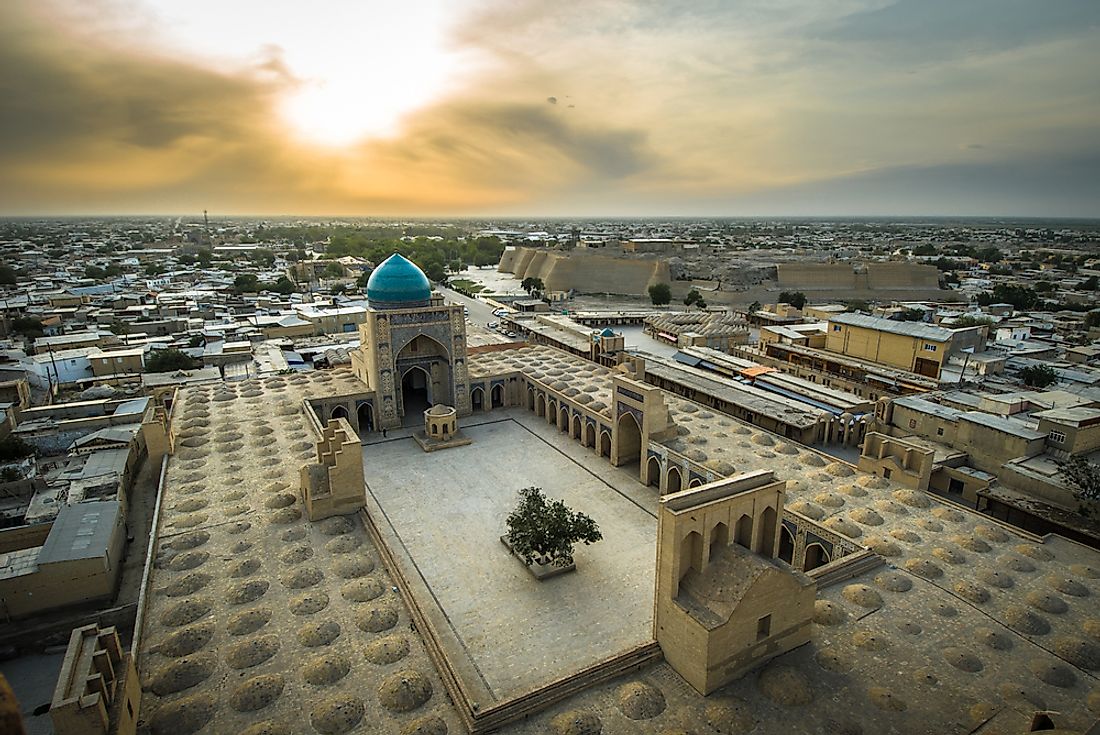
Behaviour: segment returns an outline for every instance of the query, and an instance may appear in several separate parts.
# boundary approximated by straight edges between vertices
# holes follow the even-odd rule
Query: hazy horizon
[[[532,0],[422,1],[397,7],[381,2],[316,1],[308,10],[290,0],[229,5],[213,0],[11,0],[1,6],[0,216],[200,216],[203,209],[228,217],[645,218],[1100,218],[1100,4],[1089,0],[818,0],[679,2],[568,0],[550,6]]]

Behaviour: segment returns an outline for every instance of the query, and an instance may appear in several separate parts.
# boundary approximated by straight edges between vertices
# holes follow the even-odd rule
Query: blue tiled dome
[[[367,298],[372,308],[405,308],[429,304],[431,295],[431,286],[428,279],[420,268],[398,253],[394,253],[373,271],[367,283]]]

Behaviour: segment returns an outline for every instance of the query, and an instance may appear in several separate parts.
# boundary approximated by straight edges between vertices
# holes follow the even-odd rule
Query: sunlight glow
[[[396,134],[402,117],[444,95],[464,67],[461,55],[447,46],[448,34],[456,9],[444,0],[422,0],[406,4],[375,0],[314,0],[305,14],[298,0],[270,0],[259,10],[232,12],[222,0],[192,0],[184,5],[173,0],[146,0],[159,19],[158,28],[172,43],[200,57],[238,64],[274,59],[283,66],[288,76],[286,93],[278,106],[281,117],[296,135],[313,143],[340,147],[365,139]]]

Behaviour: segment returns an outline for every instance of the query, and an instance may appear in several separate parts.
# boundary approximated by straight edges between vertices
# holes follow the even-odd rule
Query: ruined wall
[[[649,286],[659,282],[672,283],[667,260],[661,258],[639,257],[618,257],[601,253],[567,252],[521,247],[503,254],[498,270],[512,273],[520,280],[529,277],[540,278],[548,290],[555,291],[575,290],[584,293],[610,293],[641,296],[646,294]]]

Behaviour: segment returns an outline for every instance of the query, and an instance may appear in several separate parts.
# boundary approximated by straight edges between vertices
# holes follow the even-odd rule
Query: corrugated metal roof
[[[122,509],[118,501],[90,501],[66,506],[61,509],[38,558],[38,565],[42,564],[100,557],[105,554]]]
[[[836,323],[908,336],[942,342],[950,340],[953,335],[953,331],[917,322],[907,322],[891,320],[859,314],[846,313],[833,316],[829,318],[830,323]]]

